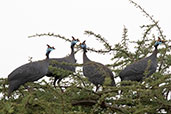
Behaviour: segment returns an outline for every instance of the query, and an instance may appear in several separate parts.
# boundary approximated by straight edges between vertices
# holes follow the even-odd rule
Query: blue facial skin
[[[162,42],[160,41],[156,41],[155,44],[155,46],[162,44]]]
[[[81,44],[81,48],[86,48],[86,45]]]
[[[51,48],[47,48],[46,53],[50,52],[55,49]]]
[[[75,45],[78,41],[75,40],[71,42],[71,45]]]

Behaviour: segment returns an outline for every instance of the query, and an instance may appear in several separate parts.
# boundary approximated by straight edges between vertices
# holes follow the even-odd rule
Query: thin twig
[[[58,35],[53,34],[55,33],[43,33],[41,34],[37,34],[29,36],[27,37],[29,38],[38,37],[47,36],[51,36],[63,39],[63,40],[71,42],[71,40],[67,38],[65,38],[65,37],[58,34]]]

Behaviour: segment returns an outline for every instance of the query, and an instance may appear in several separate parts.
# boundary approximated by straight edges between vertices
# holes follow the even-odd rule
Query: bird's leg
[[[10,90],[8,90],[8,98],[10,98],[12,91]]]
[[[61,77],[57,82],[58,86],[63,94],[63,92],[64,92],[61,86],[60,87],[60,82],[62,79]]]
[[[98,90],[100,86],[98,85],[96,85],[96,93],[97,91]]]
[[[53,84],[56,89],[56,82],[58,78],[59,77],[55,77]]]
[[[14,90],[11,85],[9,85],[8,90],[8,99],[11,95],[11,94]]]

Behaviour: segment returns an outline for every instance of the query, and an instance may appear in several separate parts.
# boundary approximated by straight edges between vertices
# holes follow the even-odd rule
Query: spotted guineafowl
[[[102,86],[106,80],[107,78],[109,82],[110,87],[111,86],[115,86],[114,76],[111,70],[107,67],[100,63],[92,61],[87,57],[86,52],[87,52],[86,47],[85,40],[84,42],[80,44],[80,45],[83,50],[83,72],[84,76],[88,78],[89,81],[93,83],[96,87],[96,92],[101,84]]]
[[[76,68],[74,65],[76,62],[74,48],[74,47],[79,40],[74,38],[72,35],[71,47],[71,51],[70,55],[67,56],[62,58],[51,58],[50,61],[51,61],[50,64],[52,67],[59,69],[66,70],[66,72],[68,71],[72,73],[75,72],[75,68]],[[53,84],[55,88],[56,86],[55,87],[56,83],[56,80],[60,88],[59,82],[60,84],[60,82],[63,78],[68,76],[69,74],[67,73],[62,75],[58,74],[60,75],[54,74],[50,69],[47,74],[48,77],[55,77]],[[57,63],[52,62],[54,61]]]
[[[48,47],[46,53],[46,59],[44,60],[37,61],[28,63],[21,66],[17,68],[8,75],[8,80],[9,86],[8,91],[8,95],[9,97],[11,93],[16,90],[22,85],[23,85],[27,82],[31,82],[36,81],[43,77],[47,74],[48,70],[49,62],[49,55],[51,51],[55,49],[55,48],[48,45],[47,45]]]
[[[144,77],[148,77],[150,76],[156,71],[157,67],[157,58],[158,48],[157,50],[158,45],[162,44],[163,42],[159,37],[157,42],[156,40],[155,46],[154,44],[155,49],[152,54],[148,57],[142,59],[127,66],[126,67],[126,68],[121,71],[119,75],[121,79],[121,81],[126,80],[137,81],[141,81]],[[148,72],[145,76],[145,71],[149,71]]]

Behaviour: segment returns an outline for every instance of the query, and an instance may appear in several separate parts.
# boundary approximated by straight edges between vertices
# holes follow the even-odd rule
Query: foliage
[[[85,31],[85,35],[91,35],[99,41],[104,45],[104,49],[97,50],[93,48],[88,47],[87,51],[88,50],[100,54],[113,53],[111,60],[111,64],[106,65],[111,68],[116,78],[121,70],[127,65],[144,57],[149,56],[147,55],[153,51],[154,40],[153,29],[156,28],[159,35],[162,39],[166,41],[164,47],[159,49],[158,62],[159,60],[158,68],[157,72],[151,76],[145,79],[141,82],[128,81],[118,82],[116,87],[111,87],[104,84],[103,88],[97,92],[94,92],[94,85],[89,82],[87,78],[82,75],[82,71],[78,71],[75,73],[71,73],[67,71],[60,69],[56,69],[51,66],[48,68],[51,70],[57,75],[66,73],[70,76],[66,80],[61,82],[62,88],[64,91],[63,93],[60,88],[54,88],[52,83],[44,80],[37,82],[31,83],[27,83],[19,88],[19,90],[15,91],[12,96],[8,98],[7,95],[8,88],[7,79],[0,79],[0,95],[2,96],[0,100],[0,114],[65,114],[63,113],[72,114],[111,114],[115,113],[118,114],[127,114],[131,113],[136,114],[142,114],[171,113],[171,70],[171,50],[169,42],[160,27],[158,22],[153,19],[143,8],[133,1],[129,0],[129,1],[144,13],[146,17],[151,20],[152,24],[140,26],[144,31],[143,35],[141,39],[137,41],[130,41],[128,37],[128,30],[124,25],[122,41],[118,44],[112,45],[103,37],[99,34],[96,34],[91,31]],[[47,36],[51,36],[61,38],[64,40],[71,42],[69,39],[59,35],[55,35],[54,33],[42,34],[38,34],[28,37]],[[129,50],[129,45],[134,45],[135,47],[133,52]],[[81,67],[83,64],[76,64],[76,66]],[[104,82],[107,83],[108,79]],[[123,84],[126,86],[121,86]]]

